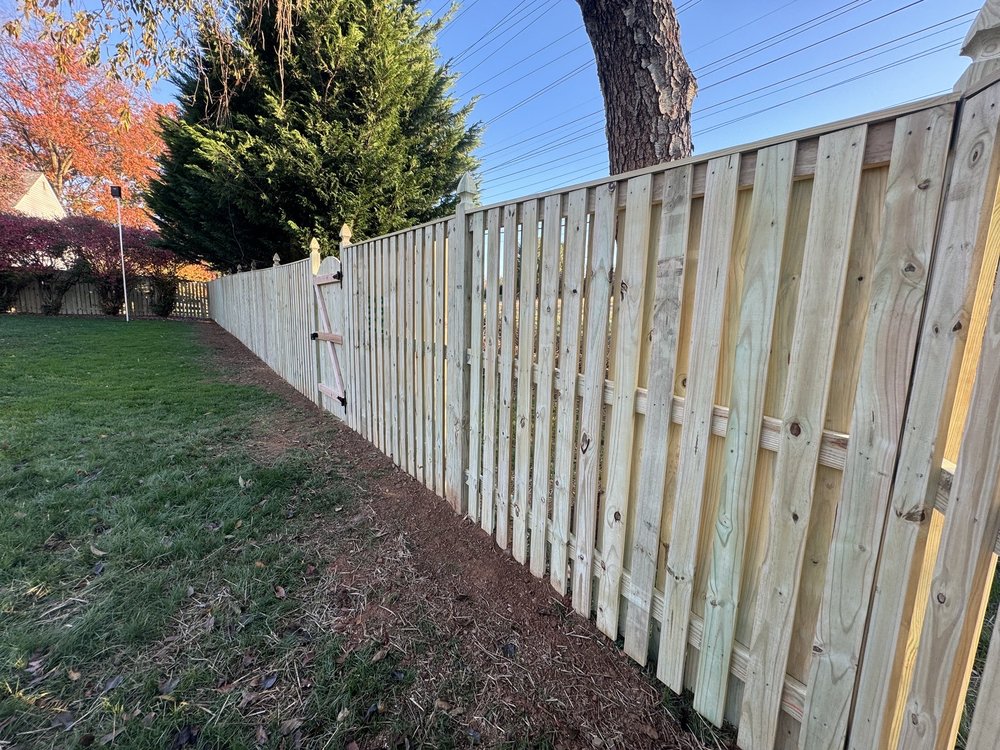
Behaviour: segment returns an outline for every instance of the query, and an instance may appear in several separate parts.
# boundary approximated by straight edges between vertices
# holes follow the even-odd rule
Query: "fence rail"
[[[177,297],[172,317],[196,318],[209,319],[209,294],[207,282],[182,281],[178,283]],[[103,315],[98,294],[94,284],[87,282],[81,282],[70,288],[65,295],[59,315]],[[129,312],[132,317],[154,317],[151,301],[151,295],[148,283],[140,280],[129,285]],[[21,313],[40,314],[44,312],[42,291],[38,282],[34,282],[21,290],[12,308],[13,312]]]
[[[963,96],[946,96],[735,149],[492,206],[474,207],[465,193],[455,216],[343,248],[311,282],[334,313],[325,339],[308,342],[317,321],[307,262],[213,281],[211,315],[303,392],[332,409],[406,471],[443,497],[552,586],[640,664],[655,660],[657,677],[674,691],[692,690],[696,710],[714,723],[736,723],[742,748],[944,748],[954,744],[992,575],[1000,523],[1000,304],[989,283],[997,269],[1000,82]],[[994,710],[975,711],[967,747],[995,747],[1000,729]],[[1000,641],[995,638],[981,679],[979,706],[1000,697]],[[333,404],[329,370],[315,347],[326,345],[343,369],[344,403]]]

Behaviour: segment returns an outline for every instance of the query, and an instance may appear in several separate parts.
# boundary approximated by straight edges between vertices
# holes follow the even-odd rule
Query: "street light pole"
[[[117,207],[120,248],[120,258],[122,275],[123,293],[123,304],[125,312],[126,321],[130,322],[128,293],[125,268],[121,205],[121,200],[122,192],[120,186],[111,186],[111,195],[115,198]]]

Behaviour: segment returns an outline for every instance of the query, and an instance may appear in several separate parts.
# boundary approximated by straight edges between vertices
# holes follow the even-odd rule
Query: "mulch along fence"
[[[551,585],[640,664],[655,662],[656,676],[674,691],[691,690],[696,710],[712,722],[733,722],[743,748],[941,748],[953,745],[992,575],[1000,520],[1000,299],[992,299],[1000,230],[993,225],[1000,160],[1000,83],[790,135],[484,208],[464,200],[454,217],[340,248],[340,256],[229,276],[210,283],[211,315],[306,395],[335,413]],[[1000,728],[1000,637],[993,638],[968,747],[993,748]]]
[[[179,281],[176,303],[171,317],[209,319],[208,288],[207,282],[191,281]],[[66,292],[60,312],[61,315],[102,315],[99,298],[94,284],[87,282],[77,283]],[[132,317],[154,317],[148,283],[140,280],[129,285],[129,312]],[[43,310],[43,300],[38,282],[34,282],[21,291],[12,310],[17,313],[41,314]]]

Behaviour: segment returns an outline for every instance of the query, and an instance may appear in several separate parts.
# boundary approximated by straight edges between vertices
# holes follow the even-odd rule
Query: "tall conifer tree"
[[[161,121],[167,149],[160,161],[160,176],[152,183],[147,200],[166,243],[179,254],[224,269],[267,263],[276,251],[284,261],[304,256],[310,236],[333,248],[340,225],[350,223],[359,239],[452,213],[457,199],[453,191],[461,174],[477,166],[471,152],[479,138],[479,126],[467,126],[470,107],[458,108],[449,93],[453,76],[438,62],[433,40],[439,24],[424,24],[413,0],[308,0],[287,20],[268,15],[277,5],[245,2],[233,26],[230,54],[219,54],[215,35],[205,35],[201,55],[178,82],[183,110],[177,118]],[[280,32],[285,22],[291,22],[291,35]]]

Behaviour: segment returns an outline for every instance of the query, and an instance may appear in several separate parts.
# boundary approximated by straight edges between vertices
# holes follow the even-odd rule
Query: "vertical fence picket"
[[[422,355],[423,367],[423,430],[424,458],[423,477],[425,486],[429,489],[434,490],[434,469],[436,458],[434,454],[434,402],[433,393],[434,371],[433,349],[434,327],[433,319],[434,301],[433,274],[434,259],[433,226],[426,226],[423,230],[423,243],[422,266],[420,270],[423,292],[422,303],[423,351]]]
[[[484,240],[485,218],[483,211],[478,211],[471,216],[472,237],[470,258],[471,268],[470,272],[471,292],[469,363],[469,411],[467,492],[469,517],[477,524],[480,519],[480,490],[482,461],[483,389],[483,370]]]
[[[552,541],[550,571],[550,584],[562,595],[567,594],[568,553],[576,414],[582,303],[584,292],[584,267],[587,237],[587,189],[572,191],[568,197],[562,282],[559,312],[559,369],[555,384],[556,410],[556,421],[553,463],[552,508]]]
[[[877,553],[885,518],[910,380],[918,328],[945,173],[952,122],[951,111],[930,110],[896,121],[885,203],[884,226],[873,274],[873,296],[866,326],[850,432],[852,439],[846,463],[813,653],[800,748],[843,748],[864,632]]]
[[[495,540],[500,549],[507,549],[510,520],[509,506],[510,501],[512,445],[512,420],[514,416],[514,342],[518,292],[517,274],[518,260],[518,209],[515,203],[503,208],[503,243],[502,310],[500,339],[501,343],[500,366],[496,499]]]
[[[618,253],[618,288],[613,290],[617,298],[613,323],[616,330],[615,347],[612,353],[615,365],[612,375],[614,386],[611,423],[607,430],[607,456],[608,476],[605,503],[602,509],[604,532],[602,552],[603,569],[598,592],[597,627],[612,639],[617,638],[619,622],[620,588],[623,571],[625,538],[635,426],[635,396],[639,375],[639,352],[641,345],[646,266],[650,243],[651,221],[651,177],[647,175],[630,179],[627,184],[624,238]]]
[[[573,607],[579,614],[589,618],[591,611],[594,555],[597,519],[601,441],[601,428],[607,360],[608,313],[611,297],[611,281],[617,208],[616,182],[596,189],[596,203],[585,293],[585,328],[579,436],[577,443],[577,483],[572,584]]]
[[[723,479],[720,492],[707,588],[706,607],[695,700],[698,711],[719,726],[722,722],[734,641],[745,545],[749,530],[751,505],[764,406],[767,371],[777,301],[781,262],[792,191],[795,143],[785,143],[758,152],[750,214],[749,246],[739,318],[738,342],[729,402],[729,419],[725,438]]]
[[[811,213],[808,228],[786,395],[782,411],[783,429],[775,467],[766,558],[761,578],[738,741],[749,750],[769,750],[774,745],[807,531],[840,310],[855,212],[867,129],[863,125],[820,137]]]
[[[537,320],[537,378],[534,416],[533,463],[531,501],[531,540],[529,557],[531,573],[540,578],[545,574],[550,488],[552,434],[553,430],[552,403],[556,354],[556,320],[558,313],[562,219],[562,201],[560,195],[551,195],[544,200],[540,279]]]
[[[538,248],[538,224],[537,201],[532,200],[524,203],[521,208],[520,277],[520,294],[518,308],[518,331],[517,380],[513,501],[511,506],[512,524],[511,550],[514,557],[518,562],[524,563],[527,555],[527,520],[531,471],[532,399],[537,286]]]
[[[485,275],[485,308],[484,361],[485,365],[483,391],[483,451],[480,520],[480,526],[488,534],[493,535],[495,516],[495,480],[497,433],[497,387],[498,315],[500,275],[500,227],[500,210],[495,208],[487,213],[488,240],[486,250]]]
[[[414,231],[414,250],[412,274],[413,278],[413,316],[414,388],[414,424],[415,458],[414,477],[423,482],[426,465],[425,461],[424,428],[426,418],[424,410],[424,294],[423,275],[424,253],[424,236],[422,230],[418,229]]]
[[[660,540],[661,519],[667,468],[667,446],[672,423],[671,419],[684,280],[684,273],[690,223],[692,169],[688,167],[671,171],[666,177],[661,212],[653,301],[650,363],[642,458],[640,467],[635,529],[632,552],[631,583],[624,644],[626,653],[640,664],[645,664],[649,650],[650,620]]]
[[[733,252],[740,156],[734,155],[709,161],[706,184],[702,234],[693,305],[688,383],[685,398],[681,448],[682,461],[679,467],[674,502],[674,521],[669,545],[657,676],[676,692],[682,693],[694,581],[712,430],[711,426],[719,367],[730,263]]]
[[[448,225],[443,221],[435,225],[434,297],[435,315],[435,354],[434,403],[435,425],[434,443],[435,447],[435,493],[444,497],[445,489],[445,457],[444,446],[445,414],[444,383],[447,366],[444,351],[447,334],[445,322],[446,317],[447,242]]]

